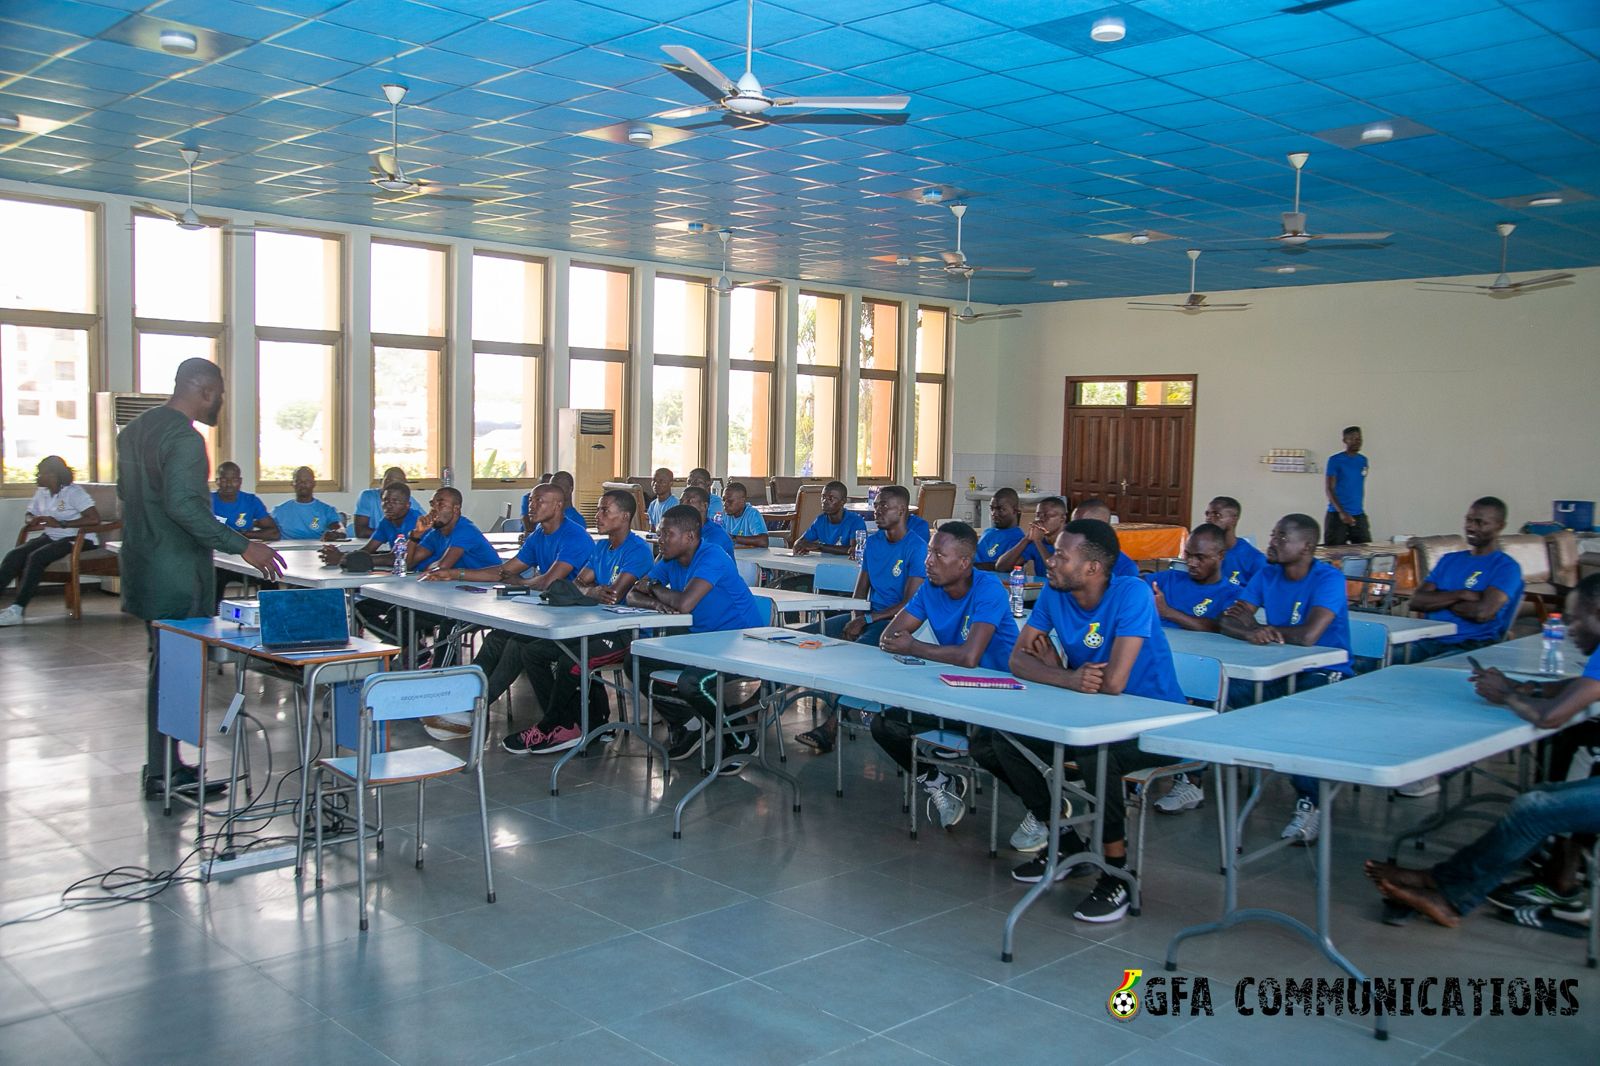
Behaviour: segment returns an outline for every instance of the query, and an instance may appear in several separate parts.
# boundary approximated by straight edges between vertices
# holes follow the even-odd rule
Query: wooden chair
[[[619,490],[633,492],[636,508],[631,526],[635,531],[648,532],[650,528],[647,506],[649,495],[645,489],[641,487],[637,478],[631,478],[621,481],[609,481],[602,484],[605,491]]]
[[[795,497],[796,512],[787,542],[791,547],[823,511],[820,500],[824,486],[820,484],[801,485]]]
[[[81,580],[86,577],[115,577],[120,575],[118,557],[104,547],[105,540],[122,526],[119,500],[114,483],[80,483],[93,499],[102,521],[98,525],[80,527],[75,538],[72,553],[52,563],[44,572],[41,583],[64,584],[64,597],[69,617],[77,621],[82,617],[82,599]],[[23,544],[27,534],[19,530],[16,545]],[[90,536],[98,537],[98,543],[89,543]]]
[[[917,501],[919,516],[928,521],[931,525],[935,520],[952,518],[956,501],[956,486],[953,482],[933,481],[923,481],[920,486]]]
[[[767,480],[767,502],[773,504],[787,504],[796,502],[800,488],[807,483],[807,479],[802,477],[775,476]]]

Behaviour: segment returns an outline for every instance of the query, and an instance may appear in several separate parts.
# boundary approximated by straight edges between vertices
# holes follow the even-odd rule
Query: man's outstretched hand
[[[266,580],[276,580],[283,574],[285,562],[282,556],[265,541],[250,541],[241,555],[243,559],[258,570]]]

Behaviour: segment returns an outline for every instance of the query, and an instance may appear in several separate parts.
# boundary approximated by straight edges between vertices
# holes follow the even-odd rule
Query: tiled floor
[[[493,751],[488,758],[498,903],[485,904],[473,798],[451,783],[430,788],[426,868],[412,867],[411,802],[390,805],[386,851],[375,854],[372,931],[358,934],[350,850],[332,859],[322,892],[279,869],[169,890],[154,901],[0,927],[0,1061],[66,1063],[583,1063],[776,1063],[1339,1062],[1593,1062],[1600,1029],[1600,982],[1584,967],[1582,942],[1521,930],[1479,914],[1458,930],[1384,926],[1359,864],[1420,809],[1370,792],[1338,801],[1336,940],[1357,963],[1382,976],[1537,976],[1580,979],[1576,1017],[1395,1018],[1393,1039],[1379,1045],[1356,1020],[1236,1016],[1232,986],[1242,976],[1335,976],[1308,944],[1259,925],[1184,945],[1182,973],[1212,977],[1215,1017],[1108,1018],[1103,1004],[1128,967],[1156,978],[1171,933],[1216,914],[1221,895],[1211,810],[1153,822],[1144,916],[1101,928],[1073,921],[1069,908],[1087,884],[1067,881],[1027,915],[1012,965],[998,959],[1003,916],[1021,891],[982,846],[987,817],[906,839],[893,770],[865,738],[847,745],[847,796],[833,797],[831,762],[790,749],[804,784],[804,813],[794,815],[778,786],[754,773],[718,782],[690,812],[682,841],[671,840],[669,809],[691,779],[647,783],[640,745],[570,764],[559,799],[547,795],[543,762]],[[68,882],[127,862],[165,868],[189,852],[193,821],[138,800],[135,777],[142,760],[143,634],[108,598],[91,592],[84,622],[63,621],[58,600],[39,600],[24,628],[0,631],[0,918],[46,908]],[[1243,898],[1310,912],[1311,852],[1296,848],[1250,869]],[[1271,796],[1255,830],[1275,833],[1287,799]],[[269,712],[286,692],[269,684],[255,705]],[[280,724],[271,733],[280,769],[289,736]],[[1002,809],[1003,834],[1021,813],[1008,796]]]

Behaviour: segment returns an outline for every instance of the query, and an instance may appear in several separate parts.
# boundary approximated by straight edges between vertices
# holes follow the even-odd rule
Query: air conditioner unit
[[[114,482],[116,478],[116,438],[122,429],[143,413],[165,404],[169,397],[165,394],[98,392],[94,394],[93,437],[95,443],[94,480],[101,482]]]
[[[558,410],[557,464],[559,468],[572,472],[575,482],[574,505],[592,525],[605,482],[616,477],[616,417],[614,411],[564,408]]]

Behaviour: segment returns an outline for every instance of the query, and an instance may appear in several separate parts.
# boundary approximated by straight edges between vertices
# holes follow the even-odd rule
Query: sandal
[[[822,727],[818,727],[811,730],[798,734],[795,738],[798,742],[814,751],[817,755],[824,755],[830,753],[834,750],[834,734]]]

